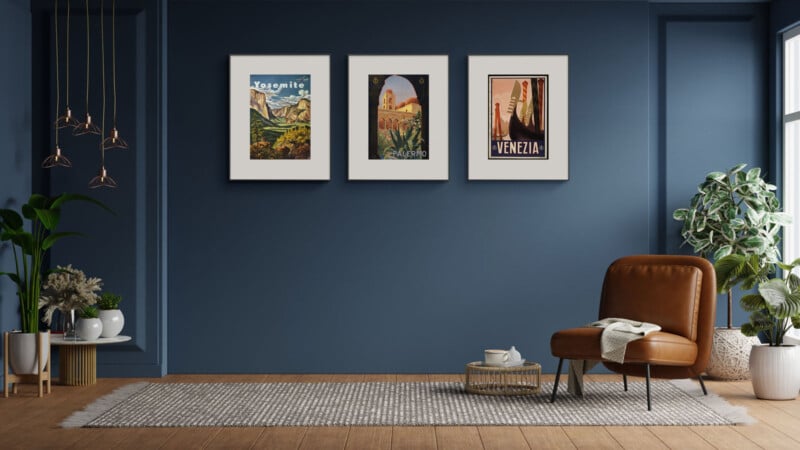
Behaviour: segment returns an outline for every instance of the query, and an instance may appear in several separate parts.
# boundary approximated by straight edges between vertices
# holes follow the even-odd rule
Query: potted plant
[[[78,338],[87,341],[92,341],[98,339],[102,332],[103,325],[98,316],[98,309],[94,306],[87,306],[79,311],[79,318],[76,325],[76,333]]]
[[[745,379],[749,377],[749,350],[757,340],[747,338],[732,326],[732,289],[739,284],[748,290],[775,272],[775,265],[780,259],[779,243],[781,227],[791,223],[791,216],[780,211],[780,204],[774,193],[776,187],[762,179],[760,168],[753,168],[745,172],[746,164],[740,164],[725,172],[710,172],[699,186],[688,208],[680,208],[674,211],[673,218],[683,222],[681,234],[685,242],[691,245],[695,252],[712,261],[716,261],[718,292],[727,294],[727,328],[717,328],[706,372],[710,376],[723,379]],[[733,270],[730,264],[721,267],[719,261],[729,255],[737,255],[741,257],[739,268],[745,263],[753,268],[745,278],[741,278],[742,270]]]
[[[122,296],[109,292],[103,292],[97,303],[99,309],[99,318],[103,324],[101,337],[108,338],[117,336],[124,327],[124,316],[122,312],[119,308],[119,305],[122,300]]]
[[[755,396],[762,399],[783,400],[795,399],[800,389],[800,353],[797,346],[784,344],[784,335],[793,326],[800,326],[800,277],[792,273],[792,269],[800,264],[800,258],[788,265],[778,264],[788,275],[784,278],[774,278],[759,284],[758,293],[745,295],[740,300],[741,308],[751,313],[748,322],[742,325],[741,332],[748,336],[762,335],[765,343],[754,345],[751,352],[749,362]]]
[[[0,209],[0,242],[11,242],[15,263],[14,272],[0,272],[0,275],[6,275],[16,284],[20,310],[21,324],[21,332],[10,334],[10,348],[8,357],[14,372],[18,374],[34,373],[38,371],[38,358],[45,360],[49,357],[49,341],[42,342],[41,352],[36,352],[35,344],[36,338],[35,333],[39,331],[39,303],[42,275],[42,265],[47,251],[59,240],[65,237],[79,234],[74,232],[56,232],[60,220],[62,204],[72,201],[83,201],[95,204],[109,211],[107,207],[98,201],[83,195],[66,193],[52,198],[34,193],[18,212],[11,209]]]
[[[94,277],[87,277],[84,272],[69,265],[65,266],[57,266],[56,270],[47,276],[39,302],[39,308],[43,310],[42,319],[47,325],[52,326],[53,314],[57,309],[65,319],[65,323],[62,327],[66,338],[75,337],[75,312],[94,304],[98,301],[99,297],[95,292],[100,291],[102,284],[102,279]]]

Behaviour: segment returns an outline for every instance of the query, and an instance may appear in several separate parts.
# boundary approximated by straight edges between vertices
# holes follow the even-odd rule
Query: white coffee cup
[[[506,350],[493,349],[489,349],[484,351],[485,357],[484,362],[488,365],[503,365],[508,361],[509,357],[509,352]]]

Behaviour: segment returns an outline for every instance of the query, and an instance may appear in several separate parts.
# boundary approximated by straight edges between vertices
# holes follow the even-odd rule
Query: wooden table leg
[[[75,386],[80,386],[96,384],[96,345],[63,345],[60,350],[60,367],[59,371],[61,384]]]

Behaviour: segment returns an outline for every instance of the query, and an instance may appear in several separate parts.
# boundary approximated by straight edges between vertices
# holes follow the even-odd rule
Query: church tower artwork
[[[428,134],[428,94],[429,75],[371,75],[369,77],[369,159],[384,160],[420,159],[425,160],[429,159]]]

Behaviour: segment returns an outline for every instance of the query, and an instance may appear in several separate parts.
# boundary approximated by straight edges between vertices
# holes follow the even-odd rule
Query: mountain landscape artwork
[[[292,159],[307,160],[311,158],[311,77],[307,74],[290,75],[250,74],[250,160],[279,159]]]

